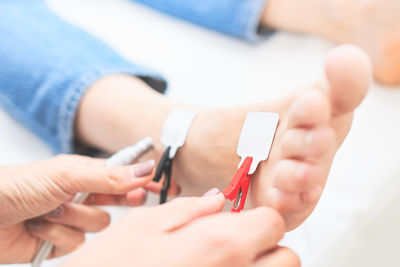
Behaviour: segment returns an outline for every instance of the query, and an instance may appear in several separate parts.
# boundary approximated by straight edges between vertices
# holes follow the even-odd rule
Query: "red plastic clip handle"
[[[246,157],[231,182],[228,186],[223,193],[226,198],[234,202],[233,207],[231,211],[234,212],[239,212],[243,209],[247,195],[251,177],[248,173],[250,169],[253,159],[252,157]]]
[[[248,191],[249,185],[250,185],[251,175],[246,175],[246,177],[241,180],[240,189],[240,190],[236,198],[232,209],[230,210],[233,212],[240,212],[244,207]]]

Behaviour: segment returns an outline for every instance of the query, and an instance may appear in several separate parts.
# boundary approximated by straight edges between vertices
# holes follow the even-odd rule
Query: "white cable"
[[[106,160],[105,166],[119,166],[131,164],[132,162],[144,153],[148,151],[153,145],[151,137],[145,137],[134,145],[125,148],[119,151]],[[40,267],[43,262],[48,258],[53,248],[53,244],[49,242],[45,241],[41,246],[32,263],[31,267]],[[78,203],[82,203],[86,200],[90,193],[84,192],[80,192],[75,195],[73,202]]]

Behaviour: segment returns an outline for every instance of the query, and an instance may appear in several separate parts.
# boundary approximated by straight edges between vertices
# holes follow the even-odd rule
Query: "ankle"
[[[190,129],[185,145],[178,151],[175,161],[175,176],[184,194],[197,194],[202,193],[211,187],[217,187],[222,189],[228,184],[234,173],[236,167],[240,159],[236,154],[236,149],[235,144],[240,133],[240,126],[237,122],[242,114],[233,114],[236,109],[229,110],[227,113],[225,109],[202,109],[198,114]]]
[[[269,27],[275,28],[279,30],[286,30],[298,32],[313,33],[322,31],[325,24],[325,17],[321,11],[324,5],[320,1],[316,0],[294,1],[296,0],[269,0],[266,6],[263,14],[261,23]]]

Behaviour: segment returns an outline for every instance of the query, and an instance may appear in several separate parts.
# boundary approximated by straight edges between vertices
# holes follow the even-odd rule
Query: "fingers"
[[[205,216],[219,212],[222,210],[225,200],[224,196],[220,193],[218,189],[213,189],[211,196],[184,198],[176,199],[166,204],[145,210],[144,213],[152,217],[151,221],[144,227],[148,228],[152,228],[162,232],[168,232],[173,231],[183,226],[200,217]],[[137,214],[133,213],[133,216],[137,219]]]
[[[261,207],[256,209],[244,212],[239,216],[235,216],[235,214],[230,218],[225,219],[223,223],[229,226],[230,230],[238,240],[237,242],[241,242],[242,239],[245,243],[243,247],[248,247],[249,249],[248,253],[257,255],[276,246],[277,242],[282,239],[285,231],[285,224],[282,218],[275,210],[265,207]],[[246,229],[239,231],[237,229]]]
[[[257,255],[263,251],[268,250],[276,245],[278,241],[282,239],[285,231],[285,224],[283,220],[279,214],[275,210],[268,208],[262,207],[251,211],[244,212],[242,217],[237,217],[232,227],[235,227],[236,223],[236,229],[247,229],[244,231],[240,231],[236,236],[243,240],[247,239],[248,245],[252,244],[252,250]]]
[[[261,207],[256,209],[243,212],[239,214],[234,214],[228,213],[198,220],[179,231],[183,239],[188,239],[188,236],[192,236],[193,240],[198,240],[212,251],[210,257],[214,257],[216,262],[224,262],[227,264],[235,264],[232,266],[247,266],[254,261],[257,256],[264,253],[277,245],[277,243],[283,236],[285,228],[284,222],[280,215],[275,210],[265,207]]]
[[[48,214],[45,218],[52,223],[56,223],[75,228],[83,232],[97,232],[102,230],[110,224],[110,215],[106,212],[97,208],[70,202],[62,205],[55,211]],[[61,211],[58,210],[61,208]]]
[[[144,188],[149,191],[158,194],[160,194],[162,187],[162,182],[163,180],[159,181],[161,182],[149,182]],[[180,190],[180,189],[177,183],[174,179],[171,179],[171,181],[170,188],[168,192],[168,196],[175,196],[179,194]]]
[[[279,247],[258,258],[255,263],[250,266],[254,267],[300,267],[301,263],[299,257],[291,250],[287,248],[283,247]]]
[[[108,167],[96,168],[92,170],[92,172],[82,178],[83,192],[91,192],[107,194],[123,194],[137,188],[142,187],[152,180],[155,163],[153,159],[142,163],[129,166]]]
[[[91,205],[98,205],[102,206],[106,205],[108,206],[112,205],[117,206],[137,206],[141,205],[145,202],[147,197],[147,193],[145,189],[141,188],[139,188],[131,191],[123,195],[98,194],[91,194],[88,199],[85,203]]]
[[[220,193],[218,189],[214,189],[214,195],[210,195],[199,198],[198,197],[188,198],[179,198],[171,201],[169,205],[165,205],[165,207],[160,207],[160,209],[163,208],[164,215],[162,219],[163,220],[162,227],[162,231],[171,231],[175,230],[200,217],[205,216],[219,212],[222,210],[225,200],[224,196]]]
[[[58,224],[48,222],[44,221],[31,221],[26,224],[27,228],[33,236],[42,240],[47,241],[51,243],[55,246],[52,257],[57,257],[68,253],[74,250],[85,241],[85,236],[83,232]]]
[[[153,171],[155,164],[154,160],[150,160],[145,162],[129,166],[106,166],[99,164],[99,160],[81,156],[73,155],[62,155],[55,158],[56,164],[52,163],[52,167],[57,166],[55,177],[59,177],[59,180],[56,181],[63,189],[71,194],[74,194],[78,192],[87,192],[107,194],[124,194],[137,188],[145,186],[153,178]]]
[[[152,192],[156,194],[160,194],[162,187],[162,183],[160,182],[154,182],[152,181],[148,183],[144,188],[150,192]],[[172,183],[172,178],[171,181]]]

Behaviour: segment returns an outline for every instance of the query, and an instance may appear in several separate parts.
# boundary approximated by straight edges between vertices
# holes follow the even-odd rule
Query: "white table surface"
[[[120,0],[109,1],[105,0],[70,1],[52,0],[49,3],[54,10],[68,20],[103,39],[130,60],[153,68],[163,73],[169,82],[169,95],[173,98],[206,105],[226,105],[250,103],[262,99],[269,100],[283,95],[314,80],[321,74],[324,56],[333,44],[314,37],[285,33],[279,33],[263,43],[252,45],[169,17],[128,1]],[[399,149],[400,125],[400,90],[389,89],[374,85],[368,97],[356,113],[354,125],[348,138],[337,155],[323,196],[313,215],[298,229],[288,234],[283,243],[292,248],[300,255],[304,266],[308,267],[335,266],[400,266],[400,255],[397,248],[400,235],[400,211],[397,207],[400,203],[400,153]],[[0,164],[18,164],[51,157],[51,152],[45,144],[0,110]],[[123,213],[122,209],[111,208],[114,220]],[[47,262],[44,266],[56,266],[59,260]]]

